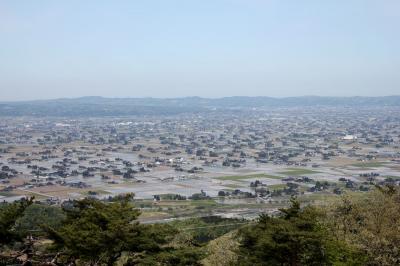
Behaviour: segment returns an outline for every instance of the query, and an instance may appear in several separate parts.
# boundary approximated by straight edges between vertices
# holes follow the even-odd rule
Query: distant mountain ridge
[[[256,97],[240,96],[217,98],[186,97],[182,98],[106,98],[98,96],[89,96],[78,98],[64,98],[49,100],[43,100],[12,102],[0,102],[0,116],[114,116],[137,115],[169,115],[183,113],[207,112],[212,110],[260,108],[285,107],[349,106],[400,106],[400,96],[366,97],[332,97],[310,96],[278,98],[260,96]]]

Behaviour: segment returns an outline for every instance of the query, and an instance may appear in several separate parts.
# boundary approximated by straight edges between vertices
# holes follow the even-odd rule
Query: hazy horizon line
[[[109,97],[111,96],[91,95],[71,97],[46,98],[40,98],[25,100],[0,100],[0,103],[26,102],[41,101],[64,100],[71,100],[87,98],[91,98],[114,99],[166,99],[164,100],[173,99],[200,98],[201,99],[213,99],[236,98],[267,98],[276,99],[299,98],[304,98],[308,97],[321,98],[375,98],[396,97],[400,97],[400,94],[396,94],[392,95],[368,96],[359,95],[349,96],[337,96],[315,95],[309,95],[287,96],[280,96],[282,97],[275,96],[257,95],[259,96],[237,95],[226,96],[216,97],[207,97],[194,95],[192,96],[166,97],[161,97],[147,96],[137,97],[127,96],[125,97],[121,96]]]

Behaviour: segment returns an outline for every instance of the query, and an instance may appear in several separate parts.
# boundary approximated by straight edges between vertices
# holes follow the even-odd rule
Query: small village
[[[143,209],[143,220],[147,221],[213,213],[220,216],[252,218],[261,210],[272,212],[287,203],[291,196],[295,196],[307,202],[325,202],[345,193],[362,193],[368,191],[375,185],[398,184],[400,180],[400,111],[397,107],[375,108],[326,107],[318,108],[287,108],[222,111],[168,116],[105,117],[101,118],[3,118],[0,123],[0,200],[10,202],[26,196],[32,196],[44,204],[62,204],[66,201],[88,197],[94,197],[105,200],[126,193],[134,193],[139,206]]]

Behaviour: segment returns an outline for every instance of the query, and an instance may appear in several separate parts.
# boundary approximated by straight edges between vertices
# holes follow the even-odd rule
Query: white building
[[[341,139],[346,140],[356,140],[357,138],[357,136],[353,135],[346,135]]]

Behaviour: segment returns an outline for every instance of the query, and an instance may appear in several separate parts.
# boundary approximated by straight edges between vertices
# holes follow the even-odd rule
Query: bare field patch
[[[260,173],[262,174],[241,175],[223,176],[214,178],[214,179],[223,180],[234,180],[232,181],[238,180],[242,180],[256,178],[264,178],[277,179],[281,179],[282,177],[274,175],[264,174]]]
[[[284,171],[279,172],[279,174],[282,174],[288,176],[298,176],[305,175],[316,174],[320,172],[312,170],[301,168],[288,168]]]

